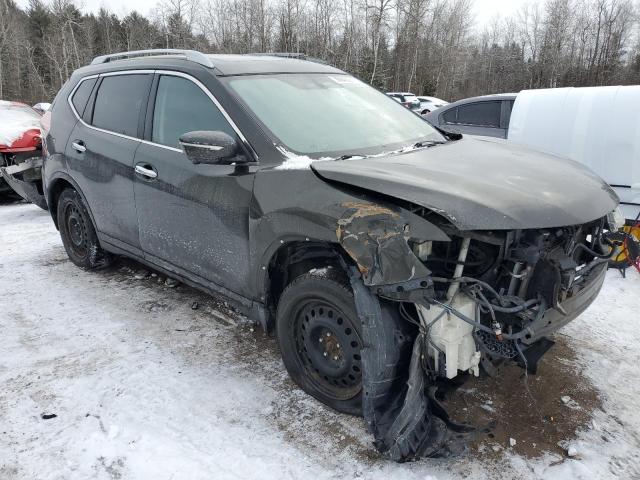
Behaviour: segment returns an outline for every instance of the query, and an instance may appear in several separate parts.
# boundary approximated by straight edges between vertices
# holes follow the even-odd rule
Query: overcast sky
[[[543,0],[474,0],[474,11],[477,27],[481,27],[489,23],[494,16],[499,15],[503,17],[511,15],[514,12],[523,4],[540,2]],[[82,10],[97,12],[102,5],[120,16],[124,16],[132,10],[136,10],[144,15],[148,15],[151,10],[156,4],[158,0],[74,0],[74,3],[79,6]],[[28,6],[28,0],[17,0],[17,4],[24,8]]]

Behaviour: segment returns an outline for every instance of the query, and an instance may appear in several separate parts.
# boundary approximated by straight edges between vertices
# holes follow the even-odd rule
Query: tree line
[[[0,99],[17,100],[33,103],[52,99],[74,70],[89,63],[95,56],[120,51],[156,48],[188,48],[210,53],[293,52],[315,57],[344,70],[383,90],[406,91],[454,100],[475,95],[516,91],[532,88],[640,83],[640,50],[638,6],[633,0],[543,0],[525,5],[513,15],[496,18],[481,30],[474,28],[473,0],[161,0],[147,18],[135,11],[121,18],[104,7],[96,13],[85,13],[70,0],[31,0],[27,8],[21,9],[11,0],[0,0]]]

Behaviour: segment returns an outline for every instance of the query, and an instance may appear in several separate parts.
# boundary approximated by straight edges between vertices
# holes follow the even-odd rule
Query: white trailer
[[[612,186],[620,198],[622,211],[626,219],[634,220],[640,211],[640,86],[612,86],[605,87],[565,88],[525,90],[518,94],[511,115],[508,133],[508,140],[542,151],[577,161],[588,166]],[[567,179],[567,188],[571,188],[571,179]]]

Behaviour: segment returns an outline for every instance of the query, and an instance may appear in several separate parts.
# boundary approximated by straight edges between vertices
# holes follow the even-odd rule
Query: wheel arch
[[[78,185],[68,174],[60,173],[53,179],[51,181],[46,191],[46,198],[49,208],[50,214],[57,229],[59,229],[57,214],[57,204],[61,193],[67,188],[74,189],[80,196],[88,212],[94,228],[97,233],[96,223],[93,214],[84,194]]]
[[[295,278],[314,269],[331,268],[332,276],[339,278],[349,285],[348,274],[344,267],[351,261],[338,242],[304,239],[298,239],[282,240],[262,269],[263,273],[259,288],[264,302],[270,313],[267,323],[270,328],[273,324],[275,310],[278,304],[280,296],[286,287]]]

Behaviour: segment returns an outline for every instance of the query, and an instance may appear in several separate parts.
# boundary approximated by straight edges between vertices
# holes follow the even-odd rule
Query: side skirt
[[[241,313],[252,319],[257,320],[266,331],[267,329],[267,308],[262,304],[231,291],[217,284],[179,268],[158,259],[142,258],[142,251],[136,249],[136,253],[128,250],[128,246],[123,245],[118,241],[103,234],[99,234],[101,246],[106,250],[112,253],[130,258],[196,289],[213,296],[223,297],[235,308]]]

